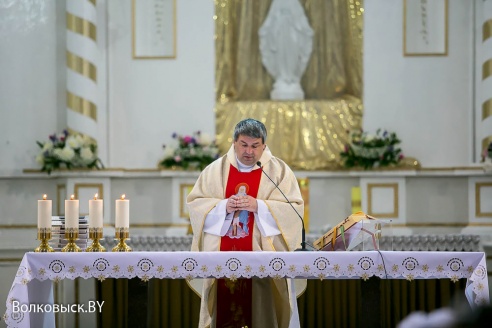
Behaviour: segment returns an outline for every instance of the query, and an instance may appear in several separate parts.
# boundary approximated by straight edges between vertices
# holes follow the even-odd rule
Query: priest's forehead
[[[267,133],[265,125],[261,122],[254,119],[249,118],[238,122],[234,130],[233,139],[236,143],[240,135],[246,136],[252,138],[262,138],[262,143],[266,142]]]

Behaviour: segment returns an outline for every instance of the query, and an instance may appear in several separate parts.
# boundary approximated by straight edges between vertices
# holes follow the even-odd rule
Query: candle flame
[[[97,200],[98,198],[98,194],[97,192],[94,196],[94,200]]]
[[[70,200],[74,200],[75,196],[74,198],[74,195],[71,195],[70,198]]]
[[[43,200],[47,200],[47,195],[45,194],[43,194],[43,198],[42,196]]]
[[[124,200],[126,196],[127,195],[123,194],[121,196],[121,200]]]

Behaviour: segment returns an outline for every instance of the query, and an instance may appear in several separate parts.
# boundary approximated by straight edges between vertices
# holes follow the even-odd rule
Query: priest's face
[[[249,166],[254,165],[261,158],[262,154],[265,149],[266,145],[263,143],[261,138],[254,138],[242,135],[239,135],[238,139],[234,143],[234,147],[238,160],[243,164]]]

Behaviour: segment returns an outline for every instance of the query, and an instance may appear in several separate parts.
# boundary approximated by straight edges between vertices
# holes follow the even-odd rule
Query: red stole
[[[217,279],[217,328],[227,327],[236,328],[247,326],[252,327],[252,279],[238,279],[234,281],[227,279]],[[261,170],[254,170],[250,172],[240,172],[231,164],[227,183],[225,196],[226,198],[244,191],[249,195],[256,199],[261,178]],[[220,251],[252,251],[254,220],[254,215],[251,211],[248,216],[247,229],[243,223],[239,223],[240,229],[248,231],[248,235],[240,238],[232,238],[228,235],[221,237],[221,242]]]

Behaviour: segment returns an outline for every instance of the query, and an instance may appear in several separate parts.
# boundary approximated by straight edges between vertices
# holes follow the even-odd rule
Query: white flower
[[[66,146],[62,149],[59,148],[55,149],[54,150],[54,155],[64,161],[71,161],[73,158],[75,154],[74,150],[71,148]]]
[[[213,140],[211,136],[209,134],[205,133],[201,133],[199,139],[199,144],[203,146],[210,146],[212,144]]]
[[[42,150],[42,152],[50,150],[53,148],[53,143],[50,141],[48,141],[44,143]]]
[[[164,156],[165,158],[172,157],[173,157],[175,152],[175,148],[170,146],[166,146],[164,152]]]
[[[44,157],[42,153],[41,153],[37,155],[36,158],[36,162],[41,165],[45,164],[44,163]]]
[[[66,141],[66,145],[70,146],[72,149],[76,149],[80,148],[82,144],[81,139],[78,135],[74,136],[69,136]]]
[[[87,135],[80,136],[79,134],[79,136],[81,141],[81,144],[85,146],[89,146],[93,144],[93,140]]]
[[[91,163],[94,159],[94,155],[92,151],[89,147],[83,147],[80,152],[80,155],[83,161],[87,163]]]

